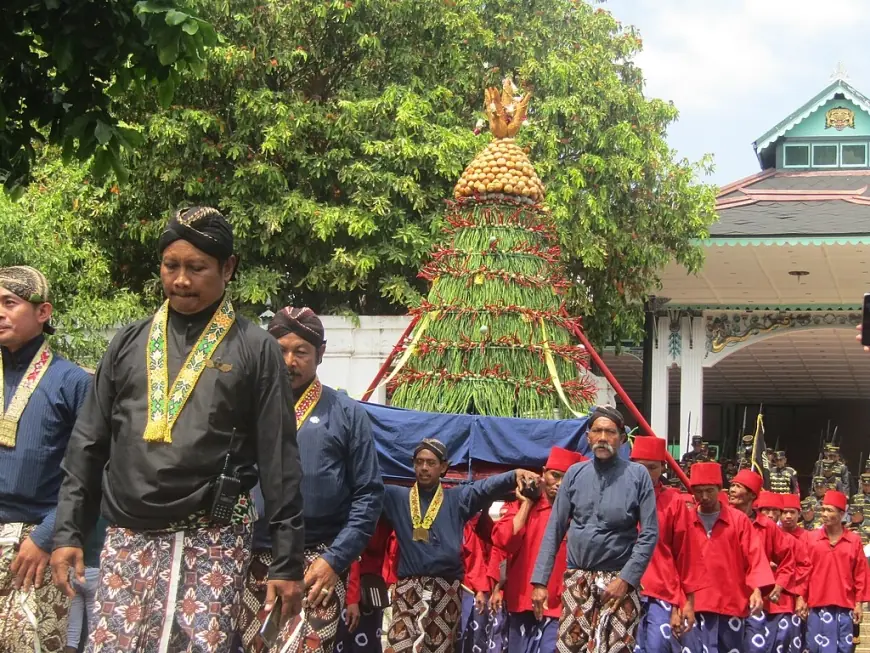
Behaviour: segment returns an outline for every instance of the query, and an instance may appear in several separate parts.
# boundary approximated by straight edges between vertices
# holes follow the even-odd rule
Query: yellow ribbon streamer
[[[539,322],[541,327],[543,341],[542,343],[545,361],[558,396],[570,413],[579,418],[585,417],[587,413],[582,413],[578,412],[571,407],[565,394],[559,377],[549,344],[545,323],[543,318],[539,318]]]

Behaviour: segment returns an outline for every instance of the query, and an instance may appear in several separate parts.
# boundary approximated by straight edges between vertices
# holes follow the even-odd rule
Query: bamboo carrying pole
[[[634,417],[642,431],[649,435],[655,435],[650,425],[637,408],[588,339],[576,323],[571,320],[571,327],[573,332],[584,346],[589,355],[602,372],[617,394]],[[666,461],[676,476],[687,489],[691,487],[688,478],[667,450],[665,450]]]
[[[391,351],[389,355],[370,384],[368,388],[361,398],[362,402],[367,402],[383,378],[389,370],[396,355],[406,339],[420,320],[420,314],[414,316]]]

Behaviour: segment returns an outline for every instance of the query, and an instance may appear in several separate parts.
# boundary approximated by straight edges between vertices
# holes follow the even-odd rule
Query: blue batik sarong
[[[490,653],[503,653],[507,651],[508,641],[508,627],[509,619],[507,611],[503,608],[494,613],[490,608],[487,627],[488,645],[488,649]]]
[[[672,633],[670,623],[672,607],[668,602],[648,597],[641,597],[641,618],[638,629],[634,653],[680,653],[680,644]]]
[[[774,628],[769,623],[769,618],[766,612],[762,611],[759,615],[751,615],[744,620],[744,645],[746,653],[773,653]]]
[[[382,634],[383,610],[374,608],[362,608],[358,627],[353,633],[349,632],[346,625],[346,610],[343,611],[338,626],[338,633],[334,649],[335,653],[382,653]]]
[[[681,638],[682,650],[692,653],[744,653],[744,620],[738,617],[731,617],[708,612],[697,612],[696,617],[696,626]]]
[[[811,653],[851,653],[853,648],[853,624],[851,611],[845,608],[829,606],[821,608],[811,608],[807,623],[806,649]]]
[[[773,633],[772,651],[775,653],[802,653],[803,649],[803,630],[804,622],[795,614],[777,614],[768,616],[768,625]]]
[[[556,651],[559,622],[559,618],[545,617],[539,622],[532,611],[523,611],[525,612],[510,613],[509,624],[508,653],[549,653]]]
[[[462,596],[459,640],[456,650],[460,653],[485,653],[488,648],[487,628],[489,608],[485,607],[483,614],[478,613],[475,607],[475,594],[463,589]]]

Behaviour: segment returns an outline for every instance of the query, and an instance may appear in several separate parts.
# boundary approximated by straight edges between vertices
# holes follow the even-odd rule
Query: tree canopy
[[[642,74],[631,60],[642,45],[639,36],[603,9],[573,0],[188,0],[182,9],[212,24],[225,40],[204,52],[205,75],[181,71],[171,105],[162,109],[155,94],[123,93],[109,108],[142,143],[126,161],[132,173],[126,184],[101,186],[104,203],[90,220],[89,236],[107,256],[108,274],[115,286],[140,294],[149,292],[156,269],[155,239],[170,213],[182,204],[211,204],[223,209],[235,226],[242,261],[235,296],[253,310],[291,302],[323,312],[400,313],[419,302],[427,286],[416,274],[443,226],[444,204],[464,167],[491,137],[473,128],[483,115],[481,100],[483,86],[500,86],[503,75],[512,75],[534,94],[528,124],[519,137],[544,184],[570,279],[569,310],[585,316],[585,328],[598,343],[639,336],[642,299],[658,286],[658,270],[672,258],[694,270],[703,256],[691,240],[705,237],[714,216],[714,189],[696,181],[708,164],[677,160],[664,139],[678,112],[669,102],[644,97]],[[79,220],[80,210],[66,204],[57,220]]]
[[[174,1],[100,0],[5,0],[0,9],[0,182],[15,196],[31,178],[31,165],[36,154],[34,144],[45,139],[62,146],[66,161],[75,156],[82,160],[93,159],[95,175],[102,176],[112,167],[119,178],[127,177],[120,150],[138,143],[138,134],[118,124],[111,111],[111,97],[156,91],[166,105],[171,99],[181,71],[203,69],[204,48],[218,41],[211,25],[176,8]]]

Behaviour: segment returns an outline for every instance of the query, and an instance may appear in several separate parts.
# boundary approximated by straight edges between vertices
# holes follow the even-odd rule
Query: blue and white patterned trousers
[[[745,653],[744,644],[744,619],[707,612],[697,612],[696,617],[696,626],[681,638],[682,648],[682,653]]]
[[[672,633],[670,623],[672,607],[668,602],[648,597],[641,597],[641,617],[636,640],[635,653],[680,653],[680,643]]]
[[[838,607],[811,608],[808,619],[806,643],[809,653],[851,653],[853,648],[853,624],[850,610]]]
[[[509,630],[508,653],[550,653],[556,651],[559,623],[559,618],[545,617],[539,622],[532,611],[510,613]]]

